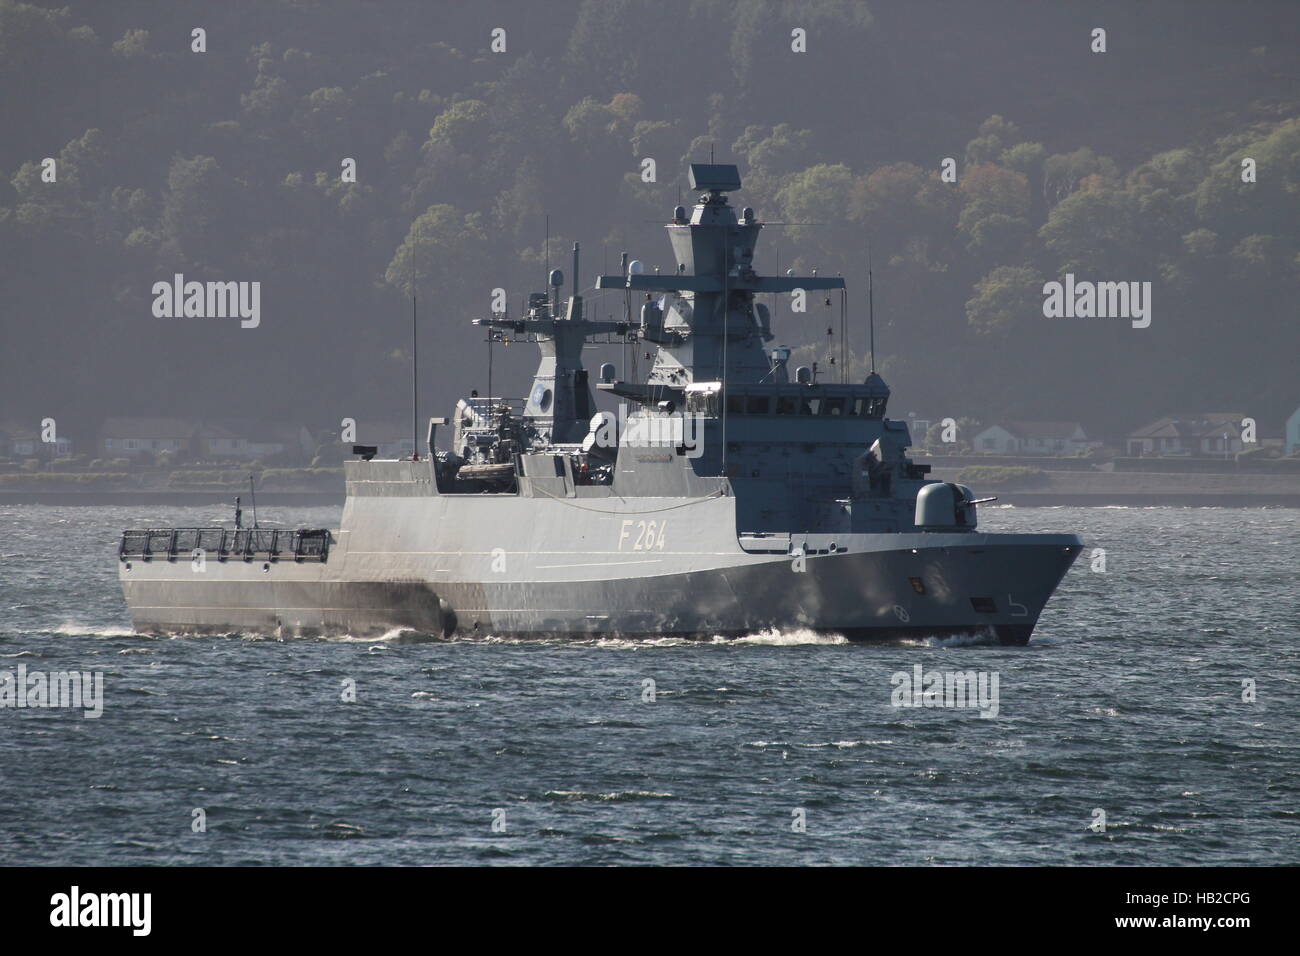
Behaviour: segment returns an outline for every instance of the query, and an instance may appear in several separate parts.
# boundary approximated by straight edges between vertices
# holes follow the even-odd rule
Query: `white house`
[[[282,425],[253,419],[227,419],[217,422],[205,423],[200,430],[202,453],[205,457],[254,460],[285,452],[292,452],[299,455],[309,455],[314,446],[310,432],[303,426]]]
[[[197,423],[175,418],[135,418],[109,417],[100,428],[100,443],[102,454],[106,457],[119,458],[132,458],[168,450],[189,451],[198,431]]]
[[[1071,456],[1086,452],[1102,443],[1089,440],[1083,427],[1077,422],[1021,421],[991,426],[978,433],[973,440],[974,452],[1007,455],[1032,455]]]
[[[63,436],[56,435],[56,440],[52,442],[43,441],[41,428],[15,423],[7,423],[0,427],[0,457],[27,458],[53,458],[68,457],[72,455],[73,444],[71,440]]]

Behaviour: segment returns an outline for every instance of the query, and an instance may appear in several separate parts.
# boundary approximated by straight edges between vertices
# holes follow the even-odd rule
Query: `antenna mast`
[[[873,288],[873,278],[870,247],[868,242],[868,271],[869,283],[868,287],[869,295],[869,319],[870,341],[870,372],[875,373],[874,342],[874,311]]]
[[[845,383],[849,382],[849,363],[848,359],[849,353],[847,339],[848,318],[847,313],[847,289],[841,289],[841,322],[841,381]]]
[[[250,489],[250,493],[254,519],[253,528],[259,528],[257,517],[254,482],[254,477],[252,473],[249,474]]]
[[[413,359],[412,374],[412,428],[413,448],[412,461],[418,461],[418,352],[417,319],[417,303],[416,294],[412,295],[412,355]]]

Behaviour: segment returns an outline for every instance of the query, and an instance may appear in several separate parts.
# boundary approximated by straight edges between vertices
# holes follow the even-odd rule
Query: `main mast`
[[[490,336],[495,329],[500,333],[532,336],[542,353],[532,388],[524,404],[523,414],[537,430],[542,441],[555,444],[578,443],[587,432],[595,407],[582,359],[582,350],[586,340],[601,334],[626,334],[629,326],[624,322],[589,320],[584,317],[583,299],[578,291],[579,243],[574,243],[572,291],[563,315],[559,315],[546,292],[529,295],[527,316],[517,319],[504,316],[474,320],[476,324],[486,327]],[[550,283],[557,291],[564,278],[558,269],[550,273]]]
[[[666,225],[677,265],[673,275],[628,274],[599,276],[596,288],[614,288],[646,292],[641,311],[640,337],[658,345],[658,353],[646,385],[681,389],[694,382],[754,383],[786,380],[784,361],[768,354],[763,345],[773,337],[767,307],[755,301],[755,294],[838,289],[846,287],[842,277],[759,276],[753,268],[754,250],[762,226],[749,206],[742,209],[739,220],[725,195],[742,187],[736,165],[726,164],[690,164],[689,185],[701,194],[688,219],[683,205],[675,208],[672,221]],[[641,390],[627,382],[611,390],[634,397]]]

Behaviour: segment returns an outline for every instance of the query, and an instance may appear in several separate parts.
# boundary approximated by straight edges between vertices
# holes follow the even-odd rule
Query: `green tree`
[[[216,158],[209,156],[184,157],[176,155],[169,169],[163,199],[160,227],[162,254],[173,261],[181,261],[196,265],[214,265],[226,260],[231,250],[227,240],[235,229],[240,207],[240,185],[222,169]]]
[[[1048,157],[1043,166],[1043,194],[1048,206],[1054,206],[1076,190],[1087,176],[1099,175],[1103,181],[1112,181],[1118,177],[1117,165],[1110,158],[1097,156],[1091,148],[1083,147],[1069,154],[1058,154]]]
[[[1021,142],[1023,138],[1017,126],[996,113],[980,125],[977,138],[968,143],[965,152],[966,166],[997,163],[1005,152]]]
[[[408,296],[416,293],[444,289],[454,283],[460,283],[484,255],[487,238],[482,227],[480,213],[465,214],[450,204],[439,204],[430,207],[413,222],[405,239],[396,251],[385,272],[385,281]]]
[[[1073,193],[1053,208],[1039,235],[1044,245],[1058,263],[1060,272],[1120,277],[1132,275],[1150,261],[1150,250],[1143,248],[1138,227],[1138,218],[1130,195],[1115,189],[1097,188]]]
[[[853,187],[853,173],[845,164],[818,164],[786,177],[776,197],[784,217],[794,224],[788,232],[794,240],[808,239],[815,234],[811,224],[826,224],[844,222],[846,217],[844,198]]]
[[[1003,338],[1016,329],[1042,316],[1042,281],[1033,269],[1026,267],[1014,267],[1002,266],[995,269],[977,283],[972,297],[966,304],[967,319],[972,329],[980,335]]]

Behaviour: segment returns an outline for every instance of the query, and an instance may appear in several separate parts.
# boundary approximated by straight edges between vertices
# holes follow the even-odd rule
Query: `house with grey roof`
[[[1148,423],[1130,434],[1126,441],[1127,454],[1132,457],[1169,456],[1215,456],[1226,457],[1240,452],[1248,447],[1242,442],[1243,420],[1248,417],[1242,412],[1196,412],[1165,416]]]

